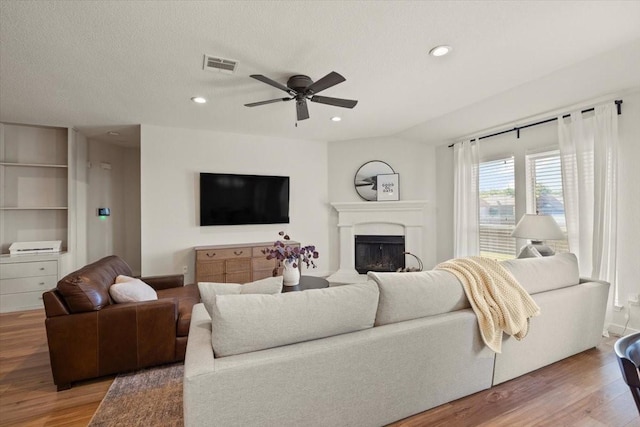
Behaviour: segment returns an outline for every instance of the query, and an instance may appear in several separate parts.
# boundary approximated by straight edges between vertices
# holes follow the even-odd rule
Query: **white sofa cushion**
[[[216,357],[221,357],[250,352],[371,328],[374,323],[379,293],[375,283],[368,282],[359,284],[269,295],[261,294],[218,295],[212,308],[212,346]]]
[[[369,272],[368,277],[374,280],[379,285],[380,297],[375,324],[377,326],[435,315],[470,307],[462,286],[454,275],[445,271],[422,271],[424,272],[385,273]]]
[[[139,279],[122,275],[118,275],[116,278],[115,283],[109,287],[109,293],[112,299],[117,303],[138,302],[156,300],[158,299],[156,291],[150,286]]]
[[[577,259],[575,255],[571,253],[560,253],[553,256],[507,260],[500,262],[516,279],[529,294],[534,294],[575,285],[579,283],[579,271]]]
[[[257,294],[272,294],[281,293],[283,284],[283,276],[271,277],[244,284],[208,282],[199,282],[198,284],[201,300],[204,304],[206,309],[211,317],[213,303],[214,304],[217,295]]]

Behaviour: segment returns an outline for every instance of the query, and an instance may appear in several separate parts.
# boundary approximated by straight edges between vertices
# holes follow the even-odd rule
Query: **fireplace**
[[[433,265],[431,257],[425,255],[423,244],[423,236],[425,232],[425,224],[431,224],[430,230],[435,229],[433,213],[429,210],[427,201],[414,200],[408,201],[333,202],[332,205],[338,213],[339,263],[339,269],[327,278],[332,285],[356,283],[367,281],[366,271],[371,271],[365,267],[363,273],[359,273],[356,269],[356,236],[402,236],[404,240],[404,248],[394,247],[397,252],[407,251],[424,260],[427,266]],[[390,261],[394,264],[393,272],[402,266],[412,268],[417,267],[415,259],[402,257],[402,261]],[[388,265],[385,271],[392,270]]]
[[[405,267],[405,236],[379,235],[355,235],[355,268],[358,273],[365,274],[369,271],[384,272],[393,272]]]

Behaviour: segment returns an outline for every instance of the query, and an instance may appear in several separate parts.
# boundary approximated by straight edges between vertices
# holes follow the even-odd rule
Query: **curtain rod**
[[[478,138],[471,139],[471,141],[480,140],[493,137],[507,133],[516,131],[518,140],[520,136],[520,130],[558,120],[557,117],[555,117],[536,122],[521,126],[516,126],[516,127],[491,134],[478,137]],[[622,114],[621,106],[624,100],[614,100],[617,108],[617,114],[620,115]],[[595,107],[592,107],[581,111],[581,113],[585,113],[589,112],[594,111]],[[570,114],[564,114],[562,118],[570,117]],[[448,145],[448,148],[454,147],[455,143]]]

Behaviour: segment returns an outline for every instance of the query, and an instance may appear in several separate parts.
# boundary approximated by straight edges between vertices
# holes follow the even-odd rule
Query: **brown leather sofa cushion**
[[[120,258],[116,256],[109,256],[86,266],[66,276],[58,282],[57,287],[71,313],[78,313],[90,311],[97,311],[112,303],[108,290],[111,285],[115,282],[115,278],[119,275],[123,275],[132,276],[131,268]]]

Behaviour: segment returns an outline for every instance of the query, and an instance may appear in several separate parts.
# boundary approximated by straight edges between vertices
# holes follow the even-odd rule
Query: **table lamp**
[[[512,237],[520,238],[531,239],[531,243],[521,248],[518,258],[534,257],[539,255],[544,256],[554,255],[555,251],[543,243],[543,240],[560,240],[565,238],[564,234],[552,216],[547,215],[529,214],[525,214],[520,220],[511,234]]]

